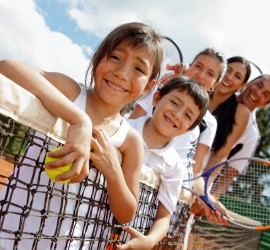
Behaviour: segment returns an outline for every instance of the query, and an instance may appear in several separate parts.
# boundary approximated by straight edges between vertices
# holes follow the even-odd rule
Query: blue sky
[[[186,63],[189,63],[198,52],[207,47],[215,47],[221,51],[228,57],[237,55],[244,56],[259,65],[265,73],[270,73],[270,37],[268,29],[270,22],[270,0],[171,0],[170,1],[158,0],[153,1],[147,0],[95,0],[0,0],[0,58],[10,58],[20,60],[45,70],[58,71],[69,75],[78,81],[82,81],[89,59],[99,42],[115,27],[125,22],[136,21],[146,22],[161,33],[174,39],[180,46]]]

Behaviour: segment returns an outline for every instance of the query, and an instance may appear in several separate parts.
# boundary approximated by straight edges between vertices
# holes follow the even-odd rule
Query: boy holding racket
[[[183,179],[185,175],[186,169],[183,165],[174,145],[174,138],[194,128],[200,121],[206,112],[208,104],[208,95],[204,88],[193,79],[186,77],[181,77],[173,79],[153,95],[153,103],[154,111],[152,117],[144,116],[134,120],[129,120],[131,125],[140,133],[144,140],[144,150],[145,156],[144,163],[144,167],[149,167],[159,174],[161,182],[157,197],[159,201],[157,210],[154,222],[146,236],[130,227],[126,227],[126,231],[131,234],[133,239],[121,246],[117,246],[117,249],[150,249],[156,245],[166,234],[169,228],[170,218],[175,208],[181,189]]]

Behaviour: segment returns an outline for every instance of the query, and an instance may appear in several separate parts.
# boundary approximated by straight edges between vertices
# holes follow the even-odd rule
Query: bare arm
[[[73,104],[66,96],[72,99],[76,98],[69,93],[75,92],[77,95],[79,92],[77,84],[70,78],[62,74],[45,72],[25,64],[18,62],[5,60],[0,62],[0,72],[7,77],[39,98],[45,107],[54,115],[61,118],[70,124],[68,131],[66,143],[62,149],[50,155],[51,157],[60,158],[62,159],[47,164],[47,167],[58,167],[73,162],[72,170],[57,177],[60,180],[75,178],[71,182],[77,182],[83,180],[88,175],[89,169],[88,163],[90,152],[90,146],[92,127],[91,119],[82,111]],[[61,85],[64,90],[65,87],[65,95],[58,91]],[[53,82],[57,87],[52,84],[47,79]]]
[[[170,216],[170,214],[168,210],[164,207],[162,203],[159,203],[158,209],[156,215],[154,223],[153,223],[147,236],[144,235],[134,229],[130,227],[125,228],[126,231],[131,234],[132,238],[133,239],[123,245],[117,247],[116,249],[122,250],[126,249],[149,250],[153,248],[158,242],[162,240],[165,236],[169,228]]]
[[[95,151],[91,154],[91,158],[94,164],[106,177],[110,208],[117,220],[121,223],[127,223],[132,219],[136,211],[138,202],[139,190],[140,172],[143,161],[143,147],[142,140],[138,133],[131,126],[128,135],[124,143],[120,148],[123,156],[122,165],[118,160],[114,146],[109,142],[105,133],[95,131],[94,137],[92,146]]]
[[[198,143],[197,147],[196,148],[196,152],[194,156],[195,164],[193,166],[194,175],[195,177],[198,176],[203,172],[203,168],[206,162],[206,159],[209,152],[210,148],[209,146],[201,143]]]
[[[242,104],[238,104],[238,105],[235,116],[235,123],[233,127],[232,133],[228,135],[227,140],[225,144],[221,149],[217,151],[212,153],[207,165],[206,169],[208,169],[217,164],[221,162],[226,160],[231,150],[231,149],[237,140],[238,140],[245,130],[248,123],[249,114],[249,110],[246,106]]]

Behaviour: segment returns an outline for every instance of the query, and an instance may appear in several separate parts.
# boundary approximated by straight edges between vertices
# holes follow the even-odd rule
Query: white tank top
[[[114,146],[118,148],[119,147],[122,145],[126,138],[129,128],[129,123],[123,118],[117,131],[112,135],[110,139]],[[81,86],[81,91],[79,95],[74,102],[75,105],[81,109],[81,110],[86,111],[87,90],[85,87]]]

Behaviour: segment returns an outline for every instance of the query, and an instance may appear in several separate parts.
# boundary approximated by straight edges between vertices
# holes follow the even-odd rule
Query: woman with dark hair
[[[227,70],[224,77],[222,81],[217,85],[212,93],[210,93],[210,101],[209,108],[210,112],[214,115],[217,120],[217,130],[215,138],[212,147],[212,151],[215,152],[219,150],[223,147],[227,140],[227,136],[231,133],[233,129],[233,125],[237,123],[235,115],[237,110],[237,106],[240,110],[238,112],[242,111],[242,107],[238,107],[238,102],[237,101],[236,92],[242,90],[246,85],[251,74],[251,68],[249,62],[245,58],[238,56],[228,58],[227,63]],[[240,119],[243,119],[242,115]]]
[[[234,144],[241,136],[245,130],[248,122],[250,111],[246,105],[237,102],[237,92],[245,88],[248,80],[251,74],[251,68],[248,59],[238,56],[227,59],[227,70],[223,78],[208,95],[210,95],[209,110],[215,117],[217,121],[217,131],[212,146],[208,161],[206,163],[206,168],[209,168],[227,159]],[[191,211],[195,213],[198,213],[200,209],[195,205]],[[194,174],[197,175],[196,170],[201,168],[194,167]],[[195,160],[196,162],[196,156],[201,153],[196,151]],[[205,204],[204,208],[209,209]]]

